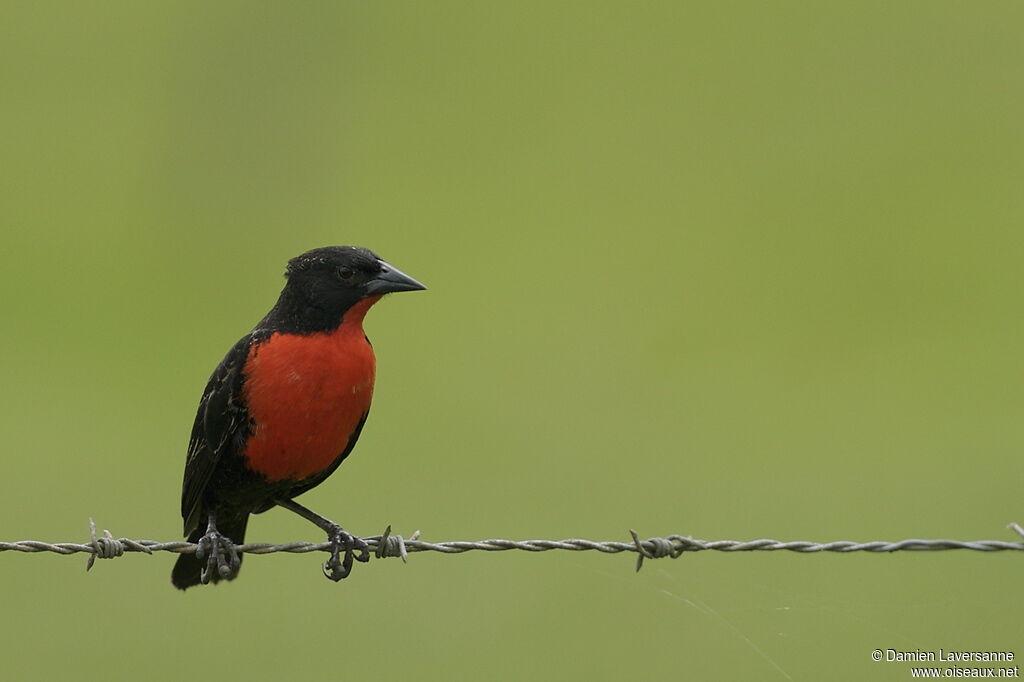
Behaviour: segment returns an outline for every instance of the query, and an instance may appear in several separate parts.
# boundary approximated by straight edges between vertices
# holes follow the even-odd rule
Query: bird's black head
[[[368,249],[349,246],[335,246],[313,249],[290,260],[285,273],[287,283],[277,303],[261,324],[263,328],[294,333],[309,333],[332,330],[340,324],[344,315],[352,306],[365,299],[395,292],[423,290],[425,286],[392,266]]]

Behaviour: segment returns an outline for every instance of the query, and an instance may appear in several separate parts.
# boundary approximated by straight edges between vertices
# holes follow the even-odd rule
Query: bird
[[[310,250],[287,262],[285,284],[275,305],[250,332],[233,345],[212,373],[200,400],[189,442],[183,480],[181,507],[185,537],[197,546],[194,554],[180,553],[172,572],[171,583],[179,589],[236,578],[243,560],[236,546],[243,543],[250,515],[280,507],[296,513],[326,532],[331,554],[322,571],[334,582],[349,576],[355,561],[369,561],[368,544],[332,521],[296,502],[294,498],[324,482],[352,452],[367,419],[374,387],[377,360],[362,325],[368,310],[386,294],[427,289],[424,285],[393,266],[369,249],[351,246],[329,246]]]

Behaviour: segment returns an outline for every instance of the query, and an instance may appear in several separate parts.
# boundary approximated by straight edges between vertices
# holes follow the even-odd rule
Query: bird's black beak
[[[407,291],[426,290],[425,286],[416,280],[383,261],[379,261],[381,271],[373,278],[367,281],[365,285],[367,295],[382,295],[388,293]]]

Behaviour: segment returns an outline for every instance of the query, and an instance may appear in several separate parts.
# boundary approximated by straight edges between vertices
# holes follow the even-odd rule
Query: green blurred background
[[[4,473],[0,483],[0,539],[84,540],[89,516],[118,536],[176,540],[183,453],[201,389],[218,359],[275,301],[286,259],[316,245],[367,245],[432,288],[382,303],[367,320],[380,362],[375,410],[352,459],[302,501],[362,534],[422,529],[425,539],[544,538],[687,534],[709,539],[1014,538],[1004,524],[1024,518],[1021,490],[1024,390],[1021,366],[1024,144],[1020,2],[470,3],[28,3],[0,5],[0,179]],[[73,665],[75,679],[625,679],[909,679],[909,664],[870,662],[872,648],[1012,650],[1021,646],[1021,555],[946,552],[885,555],[698,554],[650,562],[638,576],[631,557],[571,553],[432,555],[369,563],[338,585],[320,576],[321,555],[250,557],[237,583],[180,594],[167,583],[173,555],[129,556],[84,572],[85,558],[1,553],[3,679],[51,679],[56,662]],[[252,541],[320,540],[306,521],[278,510],[251,523]]]

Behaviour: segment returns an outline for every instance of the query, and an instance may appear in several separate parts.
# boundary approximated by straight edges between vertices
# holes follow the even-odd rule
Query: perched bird
[[[313,249],[289,261],[285,286],[276,304],[254,329],[235,344],[214,371],[202,395],[191,436],[185,468],[181,507],[186,537],[199,545],[195,554],[180,554],[171,576],[173,585],[181,590],[197,584],[235,578],[242,560],[234,545],[243,543],[249,515],[279,506],[295,512],[325,531],[332,550],[323,572],[335,582],[349,575],[354,560],[368,561],[368,545],[339,526],[294,501],[295,497],[318,485],[332,473],[351,452],[367,419],[375,380],[375,355],[362,327],[367,310],[385,294],[426,288],[365,248],[344,246]]]

